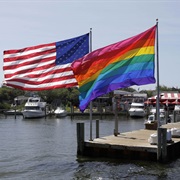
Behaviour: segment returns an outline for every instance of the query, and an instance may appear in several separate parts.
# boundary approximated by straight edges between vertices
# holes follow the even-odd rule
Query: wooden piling
[[[99,120],[96,120],[96,138],[99,138]]]
[[[15,120],[16,118],[16,105],[15,107]]]
[[[176,111],[173,111],[173,122],[176,122]]]
[[[160,161],[165,162],[167,159],[167,129],[165,128],[158,128],[158,143],[157,156],[157,160]]]
[[[84,147],[84,123],[77,123],[77,154],[79,155],[83,155]]]

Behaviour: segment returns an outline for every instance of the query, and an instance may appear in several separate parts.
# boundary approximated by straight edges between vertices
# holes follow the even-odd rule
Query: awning
[[[160,94],[160,98],[159,100],[160,104],[164,104],[167,105],[172,104],[177,105],[175,104],[180,104],[180,93],[162,93]],[[148,104],[156,104],[156,100],[157,96],[153,96],[153,97],[148,98]]]

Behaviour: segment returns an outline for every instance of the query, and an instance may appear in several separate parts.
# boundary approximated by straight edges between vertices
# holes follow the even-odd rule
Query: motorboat
[[[156,112],[156,107],[152,107],[150,110],[150,114],[155,114]],[[159,111],[160,114],[164,114],[165,112],[164,108],[160,108]]]
[[[146,112],[144,108],[144,103],[140,103],[132,102],[129,110],[129,115],[132,117],[144,117],[146,114]]]
[[[47,116],[49,113],[47,103],[43,101],[40,97],[29,97],[26,103],[25,102],[24,111],[23,109],[22,113],[25,119],[26,118],[38,118]]]
[[[55,111],[54,112],[55,116],[58,117],[65,117],[67,115],[67,111],[62,107],[57,107]]]
[[[145,120],[144,124],[149,124],[157,122],[155,114],[151,114],[149,115],[147,120]],[[165,116],[162,112],[159,117],[160,117],[159,121],[160,119],[160,125],[166,124],[166,121]]]

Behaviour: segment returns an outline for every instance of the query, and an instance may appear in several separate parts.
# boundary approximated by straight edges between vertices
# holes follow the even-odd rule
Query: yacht
[[[43,101],[40,97],[29,97],[26,103],[25,102],[24,111],[23,109],[22,113],[25,119],[26,118],[35,118],[46,117],[44,116],[48,115],[49,112],[47,107],[47,103]]]
[[[129,115],[132,117],[144,117],[146,114],[146,112],[144,108],[144,103],[141,103],[133,102],[132,101],[131,106],[129,110]]]

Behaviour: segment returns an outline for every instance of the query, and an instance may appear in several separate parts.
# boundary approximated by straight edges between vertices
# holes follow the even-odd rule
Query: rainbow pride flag
[[[156,25],[151,28],[137,35],[127,39],[119,42],[96,50],[73,62],[71,66],[79,86],[80,96],[79,94],[80,105],[79,107],[82,112],[87,108],[89,102],[104,94],[106,94],[116,89],[128,87],[134,85],[142,85],[155,83],[154,70],[155,49],[155,45]]]

